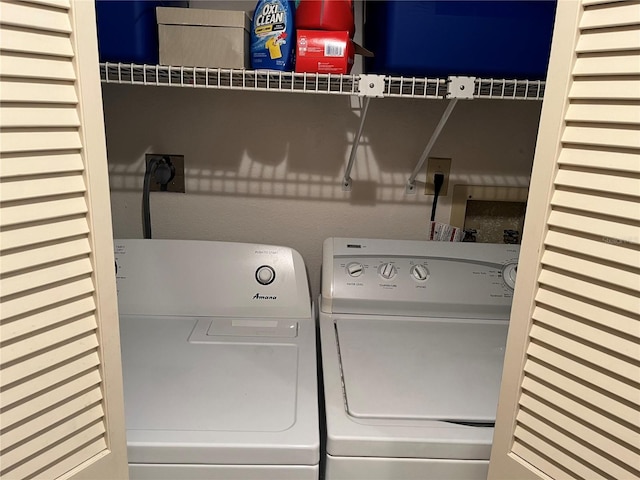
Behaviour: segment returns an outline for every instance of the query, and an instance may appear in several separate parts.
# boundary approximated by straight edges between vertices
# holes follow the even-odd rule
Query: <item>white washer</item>
[[[319,443],[315,326],[305,266],[299,253],[286,247],[220,242],[155,240],[115,240],[115,249],[124,385],[129,470],[132,479],[241,479],[245,480],[284,479],[317,479],[319,474]]]
[[[323,253],[321,308],[319,316],[327,430],[325,480],[385,479],[398,480],[486,479],[492,439],[519,248],[511,245],[330,238],[325,241]]]

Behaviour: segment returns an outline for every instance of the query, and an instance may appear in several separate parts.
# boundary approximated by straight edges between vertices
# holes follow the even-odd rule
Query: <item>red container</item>
[[[352,39],[355,31],[353,4],[351,0],[301,0],[295,12],[296,29],[339,31],[347,31]]]
[[[354,54],[354,46],[347,31],[328,31],[306,30],[297,30],[297,43],[295,72],[343,74],[349,73],[353,64]]]

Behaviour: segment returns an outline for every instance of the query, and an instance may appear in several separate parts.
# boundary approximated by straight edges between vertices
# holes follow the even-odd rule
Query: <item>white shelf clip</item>
[[[447,98],[452,99],[473,99],[474,97],[475,83],[476,77],[454,76],[450,76],[448,79],[448,89]]]
[[[374,97],[383,97],[384,95],[385,77],[381,75],[365,74],[360,74],[359,77],[358,88],[359,96]]]

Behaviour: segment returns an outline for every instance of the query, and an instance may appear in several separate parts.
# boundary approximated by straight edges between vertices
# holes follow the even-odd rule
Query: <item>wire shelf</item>
[[[424,98],[445,99],[448,92],[448,83],[446,79],[435,78],[401,77],[386,76],[385,80],[384,97]]]
[[[534,81],[530,80],[480,79],[476,78],[475,85],[474,98],[501,99],[528,100],[542,100],[544,95],[545,85],[545,81],[538,80]]]
[[[100,75],[103,83],[196,88],[228,89],[235,90],[288,92],[409,98],[438,99],[450,98],[448,88],[450,80],[443,78],[429,78],[384,76],[384,88],[375,95],[360,89],[360,76],[354,75],[301,73],[255,70],[131,64],[115,63],[100,63]],[[493,79],[475,79],[473,98],[527,100],[542,100],[544,93],[545,81]]]
[[[265,91],[296,92],[354,95],[358,94],[357,85],[358,77],[349,75],[315,74],[254,70],[152,65],[147,65],[112,63],[100,64],[100,73],[102,82],[109,83],[160,86]]]

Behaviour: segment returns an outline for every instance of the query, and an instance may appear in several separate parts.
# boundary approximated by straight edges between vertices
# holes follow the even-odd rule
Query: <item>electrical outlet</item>
[[[434,195],[434,177],[435,173],[444,173],[444,182],[440,191],[440,196],[447,196],[451,164],[451,158],[428,158],[426,174],[425,195]]]
[[[174,178],[167,184],[167,189],[163,191],[170,192],[185,193],[185,183],[184,160],[184,155],[156,154],[145,154],[145,168],[148,168],[149,162],[153,159],[164,157],[168,157],[175,170]],[[154,178],[151,178],[150,187],[150,191],[162,191],[160,184],[157,183]]]

